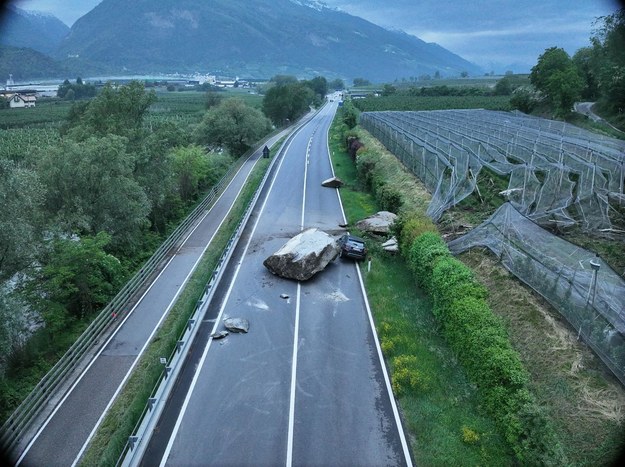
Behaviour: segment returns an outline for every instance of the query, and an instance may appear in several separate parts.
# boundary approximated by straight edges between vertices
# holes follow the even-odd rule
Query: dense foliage
[[[308,85],[303,82],[279,82],[266,91],[263,103],[263,111],[272,121],[276,126],[281,126],[289,122],[293,122],[308,111],[315,98],[314,92]]]
[[[57,97],[71,100],[94,97],[96,94],[96,88],[94,84],[88,83],[84,83],[80,77],[77,78],[75,83],[70,83],[70,81],[66,79],[59,87],[57,93]]]
[[[147,92],[141,83],[133,82],[125,86],[106,85],[97,97],[76,102],[68,109],[67,94],[87,87],[78,79],[74,84],[65,82],[66,99],[47,102],[27,112],[5,110],[7,122],[17,121],[23,113],[30,122],[42,121],[46,128],[0,129],[0,197],[3,201],[0,219],[0,414],[5,417],[35,381],[21,374],[34,366],[44,371],[61,354],[74,337],[112,297],[171,229],[209,188],[218,182],[232,164],[234,155],[239,155],[270,131],[270,121],[258,110],[237,99],[227,99],[207,111],[202,94],[196,94],[194,103],[179,110],[184,119],[167,118],[166,107],[159,106],[155,92]],[[219,139],[210,139],[210,130],[219,131]],[[65,114],[67,118],[59,128],[58,122]],[[216,151],[210,152],[202,143]]]
[[[573,103],[580,100],[597,101],[599,110],[618,124],[623,125],[625,121],[625,51],[625,9],[621,9],[613,14],[599,19],[598,26],[590,40],[592,46],[579,49],[571,58],[562,48],[551,47],[538,57],[537,63],[532,69],[530,77],[533,89],[522,88],[513,92],[511,103],[513,107],[528,113],[545,106],[557,117],[568,118],[573,110]]]
[[[206,113],[200,125],[196,131],[196,141],[214,148],[224,147],[235,157],[239,157],[247,151],[253,144],[270,131],[271,123],[259,110],[249,107],[241,99],[227,99],[215,107],[210,108]]]

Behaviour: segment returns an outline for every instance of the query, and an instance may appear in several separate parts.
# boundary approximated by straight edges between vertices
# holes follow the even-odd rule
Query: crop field
[[[56,99],[38,99],[36,107],[30,108],[20,108],[12,109],[8,108],[0,109],[0,129],[17,128],[25,128],[58,127],[66,119],[73,102]]]
[[[444,212],[474,193],[480,171],[484,168],[508,180],[508,188],[498,194],[507,201],[482,225],[448,245],[455,254],[477,246],[488,247],[503,265],[552,304],[625,385],[625,318],[621,315],[625,305],[625,280],[600,257],[551,233],[578,228],[590,235],[613,235],[615,244],[623,245],[623,238],[619,236],[623,220],[620,216],[625,200],[625,142],[601,136],[563,123],[511,113],[471,110],[431,112],[378,112],[361,114],[360,124],[377,138],[392,152],[424,183],[434,195],[427,214],[438,220]]]
[[[355,99],[353,102],[356,107],[363,112],[382,111],[417,111],[453,109],[464,109],[511,110],[509,102],[509,96],[411,96],[404,94],[395,94],[390,96],[370,97],[362,99]]]
[[[42,148],[57,143],[60,137],[58,131],[52,128],[39,128],[23,129],[20,128],[16,129],[0,129],[0,159],[9,159],[18,162],[31,150],[37,148]]]

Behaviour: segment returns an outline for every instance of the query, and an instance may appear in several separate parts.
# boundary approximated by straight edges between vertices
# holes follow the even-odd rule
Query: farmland
[[[396,94],[390,96],[368,97],[367,98],[354,100],[354,105],[360,110],[364,112],[389,110],[408,111],[440,110],[453,108],[456,109],[476,109],[499,110],[510,110],[509,96],[411,96],[403,94]]]

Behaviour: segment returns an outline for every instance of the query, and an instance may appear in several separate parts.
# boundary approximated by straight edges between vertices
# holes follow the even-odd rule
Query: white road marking
[[[297,287],[296,310],[295,317],[292,362],[292,368],[290,392],[289,415],[287,446],[286,466],[291,467],[293,459],[294,416],[295,410],[295,398],[297,382],[298,340],[299,342],[299,326],[301,299],[301,283],[298,282]]]

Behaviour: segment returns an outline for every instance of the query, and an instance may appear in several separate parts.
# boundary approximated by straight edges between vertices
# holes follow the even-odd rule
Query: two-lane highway
[[[220,286],[221,290],[211,307],[174,391],[154,433],[142,462],[146,465],[376,465],[411,465],[410,455],[377,341],[358,269],[353,262],[337,260],[308,282],[300,283],[283,279],[268,272],[261,262],[304,228],[315,227],[338,234],[344,219],[337,190],[321,187],[321,181],[332,176],[327,140],[329,127],[336,110],[336,103],[329,103],[297,133],[284,153],[270,186],[266,189]],[[249,334],[231,334],[220,341],[207,337],[215,330],[223,330],[222,321],[226,317],[240,317],[250,321]]]

